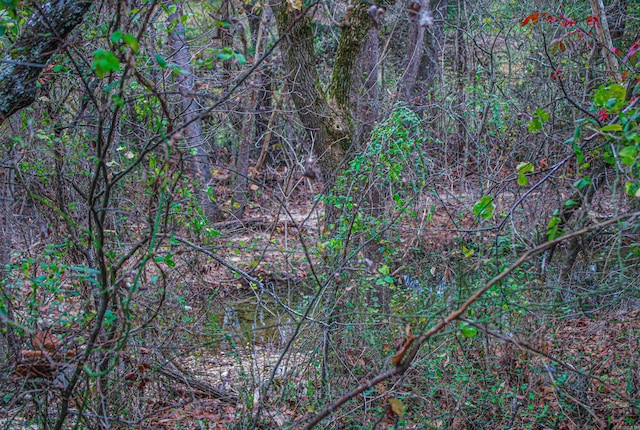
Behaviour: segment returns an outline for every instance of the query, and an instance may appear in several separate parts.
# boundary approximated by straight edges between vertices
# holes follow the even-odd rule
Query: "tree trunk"
[[[14,329],[13,295],[8,286],[6,278],[8,274],[4,268],[10,263],[12,244],[13,208],[14,164],[12,154],[10,154],[9,160],[3,170],[4,174],[0,176],[0,184],[3,184],[0,195],[0,200],[2,204],[0,211],[0,315],[0,331],[2,332],[4,340],[0,356],[4,356],[5,360],[12,364],[17,364],[21,358],[21,351],[17,336]]]
[[[398,85],[398,99],[407,103],[413,103],[415,96],[415,87],[419,68],[423,54],[425,39],[425,32],[428,27],[433,25],[433,18],[428,0],[413,0],[410,5],[408,14],[409,22],[409,34],[408,38],[405,68],[404,72]]]
[[[0,65],[0,123],[17,111],[29,105],[35,100],[38,86],[38,77],[51,57],[58,52],[65,42],[65,38],[81,22],[93,1],[81,1],[67,0],[38,3],[37,10],[23,27],[21,36],[11,48]]]
[[[604,58],[609,78],[617,82],[621,82],[621,77],[618,63],[613,50],[613,46],[607,18],[604,8],[603,0],[591,0],[592,14],[598,18],[599,25],[596,26],[598,37],[598,41],[601,47],[603,58]]]
[[[249,102],[245,109],[238,153],[237,164],[237,177],[233,194],[233,200],[234,206],[233,211],[235,218],[243,218],[247,203],[247,189],[249,177],[249,157],[254,135],[253,130],[254,124],[257,118],[258,94],[262,89],[264,84],[263,79],[263,74],[261,70],[256,70],[251,78],[248,86],[249,96],[248,95]],[[267,31],[271,20],[270,10],[266,9],[262,13],[261,24],[258,31],[256,41],[254,59],[254,64],[256,64],[262,55],[266,46]]]
[[[319,85],[313,43],[313,34],[309,15],[300,11],[290,10],[288,1],[282,1],[277,16],[278,28],[281,35],[287,35],[282,42],[283,58],[287,75],[287,85],[296,108],[300,120],[305,127],[312,144],[314,154],[322,171],[324,179],[327,184],[331,184],[333,175],[351,144],[353,134],[350,123],[350,119],[339,109],[336,103],[330,104]],[[348,75],[339,76],[342,81],[350,80],[343,77]],[[336,64],[340,60],[337,55]]]
[[[185,126],[184,135],[189,149],[195,149],[195,155],[191,164],[191,172],[198,177],[201,183],[200,192],[200,200],[205,215],[211,224],[221,219],[221,211],[215,199],[215,189],[211,174],[209,159],[202,133],[201,119],[198,112],[197,99],[194,89],[194,77],[192,72],[190,51],[185,32],[185,27],[180,20],[182,13],[182,3],[174,3],[176,11],[168,17],[169,24],[174,26],[168,37],[170,46],[173,51],[172,59],[180,69],[181,73],[177,74],[178,91],[180,95],[182,108],[182,114]]]
[[[437,78],[442,82],[442,56],[444,49],[444,27],[447,8],[448,4],[448,0],[431,0],[430,4],[430,8],[433,14],[433,25],[428,28],[425,35],[425,49],[419,69],[417,80],[423,84],[418,88],[420,99],[425,101],[433,97]]]

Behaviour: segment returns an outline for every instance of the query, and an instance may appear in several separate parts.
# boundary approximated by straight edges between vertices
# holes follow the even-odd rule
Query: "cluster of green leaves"
[[[364,231],[367,239],[374,239],[386,247],[377,236],[381,229],[389,223],[393,225],[404,216],[412,217],[416,215],[413,204],[416,197],[426,184],[430,170],[430,162],[423,148],[427,141],[418,116],[407,107],[397,107],[388,118],[377,125],[372,132],[369,145],[354,157],[338,178],[332,193],[323,197],[325,204],[333,206],[343,212],[335,225],[329,226],[333,233],[332,238],[324,244],[335,252],[339,252],[344,249],[345,242],[355,233]],[[362,198],[372,187],[378,187],[378,189],[388,191],[393,202],[393,206],[383,214],[371,211],[366,200]]]
[[[640,107],[636,104],[629,109],[624,108],[628,106],[626,88],[619,84],[614,84],[601,87],[594,94],[594,107],[599,110],[600,117],[613,117],[613,121],[606,125],[599,127],[599,131],[605,136],[609,145],[603,149],[602,155],[604,162],[612,166],[627,176],[628,179],[625,184],[625,190],[629,196],[640,197],[640,164],[638,158],[640,147]]]
[[[625,182],[625,190],[628,195],[636,198],[640,197],[640,164],[638,157],[640,150],[640,107],[636,104],[631,104],[627,99],[627,89],[618,83],[600,86],[595,92],[593,98],[592,111],[597,112],[598,121],[592,118],[579,120],[573,136],[564,143],[570,145],[575,155],[579,173],[591,166],[588,156],[598,157],[622,176],[628,178]],[[605,140],[605,144],[588,154],[584,152],[580,141],[581,129],[585,127],[596,130]],[[548,224],[547,235],[549,240],[553,240],[563,234],[560,210],[555,210]],[[584,189],[592,184],[591,177],[587,175],[579,175],[574,183],[574,187],[579,190]],[[565,208],[570,208],[580,203],[569,199],[564,202]],[[519,175],[524,171],[519,168]]]

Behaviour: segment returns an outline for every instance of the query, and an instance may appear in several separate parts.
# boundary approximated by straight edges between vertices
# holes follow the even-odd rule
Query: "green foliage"
[[[427,140],[421,127],[419,117],[407,107],[397,107],[388,118],[377,125],[372,131],[369,145],[360,153],[356,154],[338,178],[332,193],[323,197],[326,204],[340,210],[341,214],[334,227],[334,236],[324,243],[323,252],[328,252],[332,255],[343,252],[354,234],[359,233],[364,234],[367,240],[373,240],[380,244],[383,253],[393,252],[393,243],[382,239],[379,235],[380,230],[393,219],[395,225],[398,219],[406,219],[416,216],[413,209],[414,199],[427,183],[431,163],[423,150]],[[382,213],[372,211],[365,196],[375,192],[389,191],[393,205]]]
[[[549,112],[542,109],[538,108],[533,115],[532,119],[528,125],[528,129],[530,133],[537,133],[541,131],[543,124],[549,120]]]
[[[594,101],[595,106],[602,109],[606,109],[610,112],[618,112],[626,103],[626,88],[619,84],[615,84],[607,86],[601,87],[595,92]]]
[[[460,325],[460,333],[466,338],[472,338],[478,335],[478,329],[474,326],[466,322],[462,322]]]
[[[529,181],[526,175],[528,173],[534,173],[534,168],[531,162],[521,162],[517,167],[518,178],[517,182],[519,186],[524,186],[528,185]]]
[[[246,60],[245,56],[232,48],[228,47],[225,47],[216,51],[216,57],[224,61],[230,60],[231,59],[235,59],[238,63],[242,64],[246,64]]]
[[[487,195],[478,200],[474,205],[473,210],[474,215],[485,220],[490,220],[494,216],[495,206],[493,202],[493,197]]]
[[[119,71],[120,67],[120,62],[118,58],[110,51],[106,51],[102,49],[97,49],[94,53],[94,58],[92,68],[95,71],[97,76],[102,79],[107,73]]]

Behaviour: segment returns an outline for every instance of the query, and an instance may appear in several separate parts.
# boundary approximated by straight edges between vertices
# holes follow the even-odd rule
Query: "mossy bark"
[[[287,74],[287,85],[301,122],[305,127],[312,142],[314,153],[322,170],[325,182],[330,182],[332,175],[340,164],[347,150],[351,146],[353,132],[349,121],[341,111],[325,96],[319,84],[314,51],[311,21],[308,15],[302,15],[301,11],[291,10],[287,2],[282,0],[277,15],[278,30],[281,35],[285,35],[282,44],[283,57]]]

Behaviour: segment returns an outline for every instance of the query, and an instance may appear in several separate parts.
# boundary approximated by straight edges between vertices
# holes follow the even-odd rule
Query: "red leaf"
[[[539,21],[539,13],[540,12],[536,11],[525,18],[524,18],[521,25],[524,27],[525,26],[530,22],[534,23],[532,24],[537,24]]]
[[[598,17],[594,16],[588,16],[586,19],[587,26],[588,25],[596,25],[600,22],[599,21]]]

